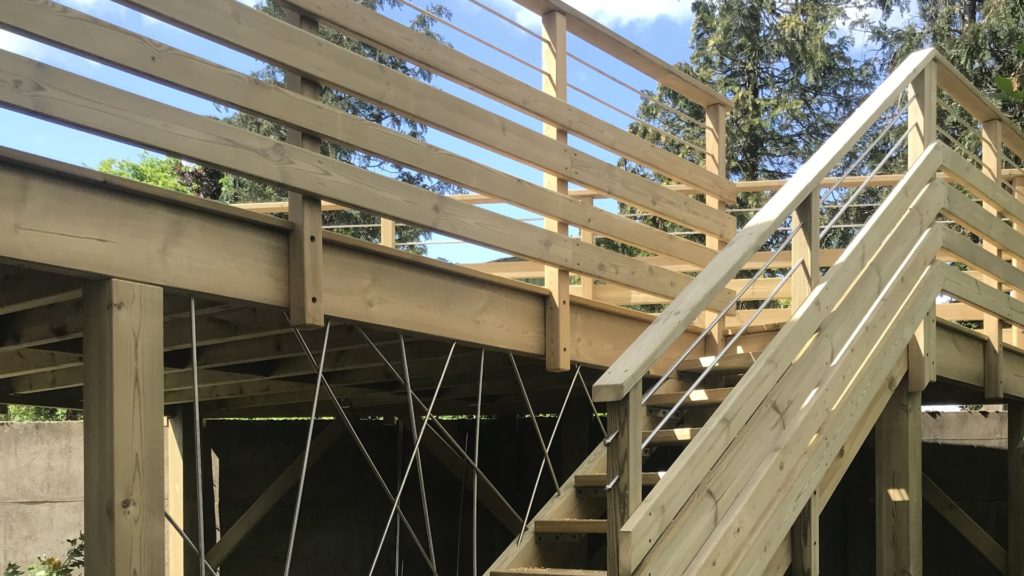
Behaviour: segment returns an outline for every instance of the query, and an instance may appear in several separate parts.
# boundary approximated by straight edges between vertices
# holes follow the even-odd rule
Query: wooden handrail
[[[717,293],[722,290],[742,267],[804,199],[811,192],[817,190],[820,182],[853,147],[885,110],[894,104],[907,86],[939,54],[933,48],[912,53],[867,99],[749,222],[746,226],[667,308],[600,378],[594,385],[594,399],[607,402],[620,400],[641,381],[654,363],[708,305]]]
[[[539,15],[554,11],[562,12],[568,17],[568,31],[623,62],[642,72],[695,103],[705,107],[718,104],[732,110],[732,102],[706,85],[599,23],[561,0],[515,0],[518,4]]]
[[[951,97],[980,123],[996,120],[1002,124],[1004,143],[1019,156],[1024,158],[1024,131],[1013,122],[954,66],[941,53],[936,53],[935,59],[938,66],[938,73],[937,82],[939,87],[948,93]]]

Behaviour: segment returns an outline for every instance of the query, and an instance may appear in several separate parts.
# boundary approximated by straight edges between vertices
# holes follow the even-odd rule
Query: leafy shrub
[[[2,576],[76,576],[76,569],[84,567],[84,534],[80,533],[79,537],[68,540],[70,547],[64,560],[53,557],[38,557],[37,562],[24,569],[18,565],[13,563],[8,564],[4,571]]]

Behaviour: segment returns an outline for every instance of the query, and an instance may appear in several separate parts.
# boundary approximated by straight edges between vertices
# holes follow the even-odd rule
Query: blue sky
[[[687,0],[576,0],[568,2],[669,62],[684,61],[688,56],[691,19]],[[94,167],[105,158],[136,158],[142,150],[0,108],[0,144],[74,164]],[[211,103],[0,30],[0,47],[111,85],[200,114],[223,115]],[[73,8],[243,72],[250,72],[263,65],[254,59],[135,12],[109,0],[57,0]],[[465,0],[443,0],[452,11],[455,24],[474,33],[535,66],[540,66],[540,41]],[[539,86],[539,73],[441,24],[436,29],[457,48],[531,85]],[[596,94],[620,109],[633,113],[639,102],[638,95],[570,59],[570,82]],[[436,130],[429,131],[428,141],[528,180],[540,183],[541,175],[537,171]],[[582,42],[570,37],[570,52],[593,64],[610,75],[638,89],[653,89],[655,82]],[[539,122],[440,78],[433,85],[537,130]],[[486,261],[503,255],[492,251],[463,244],[438,244],[430,245],[430,255],[460,262]],[[570,90],[570,102],[618,126],[625,127],[630,119]],[[539,19],[510,0],[480,0],[535,31],[539,31]],[[612,163],[618,158],[575,138],[571,144]],[[533,214],[507,206],[492,206],[496,210],[516,218],[536,218]],[[409,7],[389,11],[388,16],[407,22],[416,12]],[[614,204],[606,202],[603,207],[614,210]],[[447,239],[436,235],[434,241],[443,242]]]

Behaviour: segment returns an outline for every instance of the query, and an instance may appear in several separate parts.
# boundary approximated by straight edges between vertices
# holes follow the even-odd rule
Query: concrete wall
[[[0,569],[12,561],[26,567],[40,555],[63,556],[68,547],[66,540],[78,536],[83,526],[83,432],[81,422],[56,423],[0,423]]]

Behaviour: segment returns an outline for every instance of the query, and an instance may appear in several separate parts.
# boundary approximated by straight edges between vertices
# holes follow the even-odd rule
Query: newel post
[[[641,387],[638,382],[622,400],[608,403],[607,476],[609,483],[607,487],[608,523],[607,564],[609,576],[625,576],[629,574],[628,542],[621,540],[618,531],[630,516],[639,506],[642,494],[641,471],[642,415]]]
[[[989,341],[986,347],[984,381],[985,397],[989,399],[1000,399],[1004,396],[999,367],[999,356],[1002,346],[1002,329],[1000,319],[996,316],[986,313],[983,317],[983,332]],[[981,136],[982,158],[982,172],[998,185],[1002,177],[1002,153],[1003,147],[1002,122],[997,119],[982,123]],[[1002,258],[1002,250],[990,241],[983,240],[982,245],[986,251]],[[992,276],[984,275],[983,280],[986,284],[998,290],[1003,289],[999,281]],[[981,207],[998,218],[999,216],[996,206],[984,201]]]

